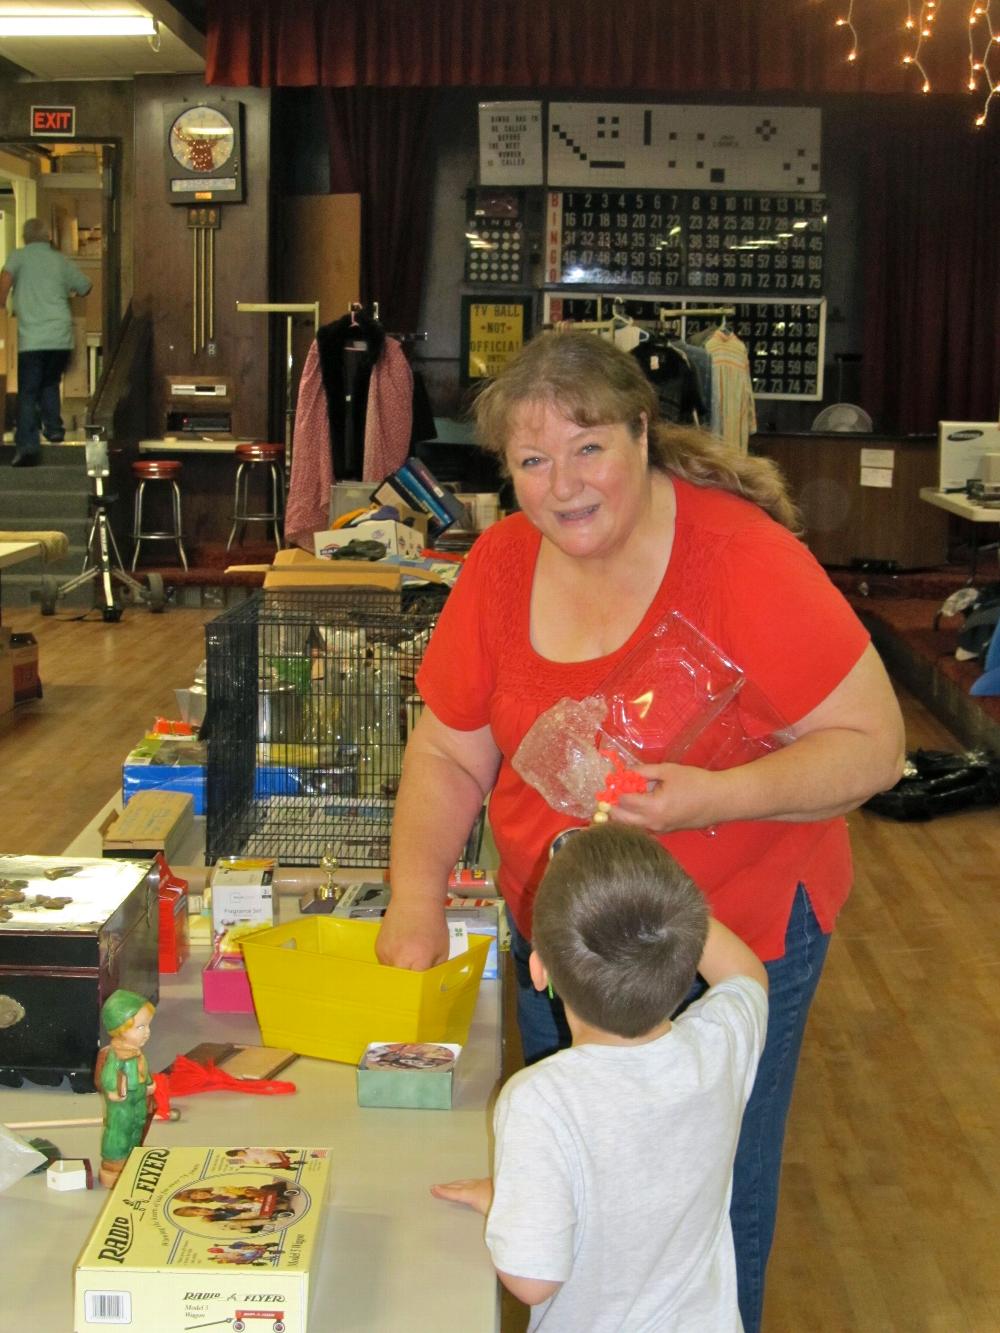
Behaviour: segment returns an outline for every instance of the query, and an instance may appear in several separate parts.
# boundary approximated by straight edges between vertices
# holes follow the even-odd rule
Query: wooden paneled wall
[[[919,499],[920,487],[938,484],[938,450],[934,438],[821,433],[787,435],[760,433],[751,439],[752,450],[779,463],[804,519],[806,544],[823,565],[846,566],[856,559],[894,561],[901,570],[939,566],[947,560],[947,516]]]

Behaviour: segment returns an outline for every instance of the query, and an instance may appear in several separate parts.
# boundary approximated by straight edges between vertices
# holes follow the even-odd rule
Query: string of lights
[[[853,63],[857,60],[858,52],[858,34],[853,22],[854,12],[854,0],[848,0],[848,6],[846,16],[836,17],[835,26],[847,28],[851,44],[846,59],[849,63]]]
[[[977,127],[985,126],[994,98],[1000,99],[1000,0],[969,0],[967,24],[969,53],[966,86],[970,94],[982,91],[985,95],[981,109],[974,122]],[[925,63],[924,47],[934,36],[936,23],[944,0],[906,0],[906,16],[902,26],[904,37],[904,51],[901,57],[902,65],[920,75],[920,91],[926,95],[933,90]],[[835,18],[835,27],[846,29],[850,42],[844,59],[851,65],[858,61],[861,49],[861,41],[855,21],[856,0],[848,0],[846,11]]]
[[[933,36],[933,25],[937,16],[937,0],[922,0],[915,19],[911,0],[907,0],[907,16],[904,27],[914,44],[902,57],[902,64],[909,68],[915,68],[921,76],[921,91],[926,94],[931,91],[931,83],[920,57],[923,44]]]
[[[967,85],[970,94],[980,90],[981,82],[985,89],[985,99],[980,113],[974,123],[979,127],[985,125],[993,98],[1000,95],[1000,26],[995,26],[992,10],[992,0],[973,0],[968,19],[969,43],[969,77]]]

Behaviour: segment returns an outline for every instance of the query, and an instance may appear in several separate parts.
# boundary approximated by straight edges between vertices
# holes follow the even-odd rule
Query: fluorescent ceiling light
[[[0,37],[74,37],[155,36],[156,24],[151,16],[133,11],[121,12],[65,11],[57,13],[15,13],[0,11]]]

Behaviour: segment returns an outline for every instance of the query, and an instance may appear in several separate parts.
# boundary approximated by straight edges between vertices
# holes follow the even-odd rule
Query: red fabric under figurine
[[[165,1118],[169,1114],[172,1098],[212,1091],[222,1090],[255,1095],[277,1095],[293,1093],[297,1090],[294,1082],[279,1080],[256,1080],[240,1079],[221,1071],[210,1059],[203,1066],[183,1055],[178,1055],[169,1070],[154,1075],[154,1095],[157,1118]]]

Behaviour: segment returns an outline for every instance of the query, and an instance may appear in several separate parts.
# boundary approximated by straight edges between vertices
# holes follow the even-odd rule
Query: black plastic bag
[[[861,808],[901,821],[925,820],[970,808],[991,806],[1000,803],[1000,762],[981,751],[957,753],[919,749],[908,754],[903,777],[894,787],[871,797]]]

